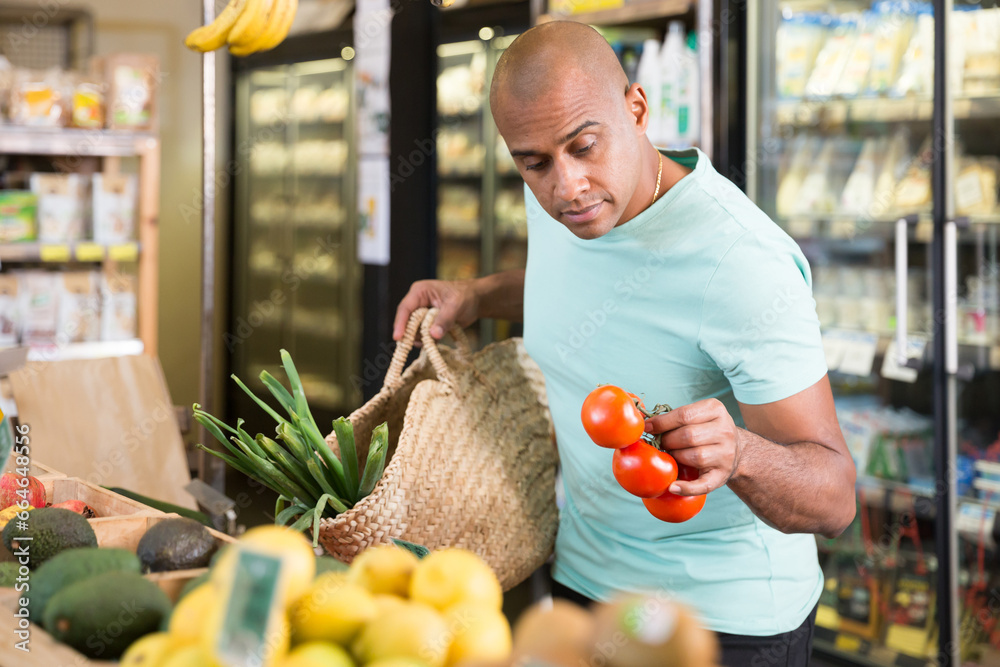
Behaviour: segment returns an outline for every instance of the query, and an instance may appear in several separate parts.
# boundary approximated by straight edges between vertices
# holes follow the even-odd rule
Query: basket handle
[[[439,379],[451,386],[455,386],[453,376],[437,347],[437,343],[430,334],[430,328],[438,313],[438,308],[418,308],[412,312],[403,335],[395,348],[384,382],[384,387],[393,387],[399,383],[407,359],[418,334],[434,369]],[[471,356],[468,340],[461,328],[453,325],[448,332],[456,342],[460,358],[466,360]]]

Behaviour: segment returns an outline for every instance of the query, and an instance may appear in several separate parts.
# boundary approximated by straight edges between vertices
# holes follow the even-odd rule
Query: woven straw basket
[[[381,392],[348,417],[354,428],[360,466],[366,460],[372,429],[384,421],[389,423],[388,466],[372,493],[348,511],[321,523],[319,540],[329,553],[349,563],[363,549],[399,538],[433,548],[460,547],[476,552],[492,567],[506,590],[526,579],[552,552],[557,525],[554,485],[557,460],[542,373],[526,353],[520,339],[504,340],[471,355],[464,335],[457,328],[451,332],[458,349],[441,346],[428,334],[437,310],[419,309],[412,314],[403,338],[396,347]],[[406,370],[402,369],[418,334],[422,341],[421,355]],[[326,440],[337,451],[333,433]]]

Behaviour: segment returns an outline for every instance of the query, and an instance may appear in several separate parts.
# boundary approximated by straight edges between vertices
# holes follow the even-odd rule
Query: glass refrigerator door
[[[769,0],[749,10],[747,178],[749,196],[798,242],[811,263],[814,293],[841,427],[857,467],[857,519],[838,539],[817,541],[826,584],[818,609],[815,649],[857,664],[923,665],[937,652],[936,583],[939,573],[935,539],[936,517],[934,452],[932,267],[931,170],[933,87],[933,20],[928,8],[914,3],[841,1]],[[905,351],[896,345],[897,323],[907,325]]]
[[[484,206],[486,148],[484,130],[484,107],[486,103],[487,50],[486,43],[480,40],[442,44],[438,48],[439,70],[437,84],[439,131],[437,139],[438,191],[438,279],[455,280],[474,278],[486,273],[483,231],[490,225],[483,217],[489,213]],[[476,324],[467,331],[473,348],[481,342],[480,326]]]
[[[236,200],[234,319],[237,331],[244,321],[248,333],[233,349],[233,371],[253,388],[264,390],[257,377],[263,369],[284,380],[278,350],[287,349],[295,362],[317,423],[324,424],[347,413],[361,401],[352,383],[360,353],[360,268],[355,258],[353,146],[351,140],[351,68],[343,59],[328,59],[260,70],[242,75],[237,87],[238,153],[249,154],[249,167],[238,182]],[[258,411],[234,393],[234,414],[246,418]]]
[[[960,653],[961,664],[988,664],[1000,658],[1000,628],[996,627],[1000,602],[1000,570],[997,566],[997,509],[1000,505],[1000,242],[1000,211],[997,186],[1000,175],[1000,134],[996,129],[1000,120],[1000,11],[995,0],[968,5],[955,2],[946,24],[949,38],[946,122],[949,189],[946,217],[957,221],[951,231],[945,228],[945,294],[955,296],[949,332],[956,343],[946,356],[953,423],[957,545],[957,571],[950,586],[958,592],[953,604],[958,618],[952,633]]]

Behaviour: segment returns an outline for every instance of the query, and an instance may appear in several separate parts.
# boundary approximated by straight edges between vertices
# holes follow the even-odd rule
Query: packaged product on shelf
[[[445,67],[437,77],[437,90],[438,108],[441,114],[450,115],[465,113],[474,113],[481,109],[485,84],[486,62],[485,51],[481,50],[472,54],[468,64]],[[447,57],[441,53],[439,48],[439,57]]]
[[[6,57],[0,54],[0,125],[4,124],[9,116],[9,112],[8,108],[11,89],[13,82],[14,68]]]
[[[57,341],[61,344],[65,342],[85,342],[100,340],[100,274],[95,271],[65,271],[57,275],[59,280],[57,335]]]
[[[659,97],[660,109],[660,128],[659,145],[673,147],[680,143],[682,121],[686,126],[688,109],[684,106],[684,90],[686,75],[684,70],[685,46],[684,27],[681,21],[672,21],[659,54],[659,65],[661,81],[661,93]]]
[[[793,211],[799,215],[829,214],[837,211],[840,196],[854,162],[853,142],[843,139],[831,139],[825,140],[817,158],[811,165],[807,174],[802,182]]]
[[[268,88],[254,91],[250,98],[250,117],[255,124],[263,125],[280,122],[288,116],[287,93],[283,88]]]
[[[855,14],[845,14],[838,17],[832,17],[829,35],[819,53],[805,88],[805,96],[812,98],[826,98],[831,96],[851,56],[858,34],[858,24],[859,16]]]
[[[884,1],[875,4],[873,10],[877,16],[877,25],[869,78],[866,90],[872,94],[883,94],[888,92],[896,80],[903,54],[911,40],[915,25],[914,5],[908,2]]]
[[[456,174],[460,175],[481,173],[483,159],[485,155],[485,147],[468,129],[442,129],[437,135],[437,152],[441,173],[448,175]]]
[[[65,243],[84,239],[87,234],[86,224],[89,196],[90,177],[80,174],[34,173],[30,177],[31,190],[38,197],[37,212],[37,239],[44,243]]]
[[[104,58],[105,78],[109,86],[109,92],[107,102],[107,123],[109,128],[133,130],[154,130],[157,124],[157,95],[160,78],[159,69],[159,62],[156,56],[148,54],[121,53],[109,55]]]
[[[0,273],[0,347],[10,347],[18,344],[20,324],[18,293],[18,281],[16,276],[10,273]]]
[[[776,198],[776,208],[779,215],[785,217],[796,213],[796,206],[803,183],[823,142],[819,137],[804,135],[799,135],[794,141],[790,152],[792,156],[788,170],[780,180]]]
[[[908,152],[908,136],[905,130],[898,130],[889,141],[875,181],[871,207],[871,220],[884,220],[894,211],[895,205],[897,184],[902,177],[911,158]]]
[[[918,658],[928,658],[928,647],[934,627],[934,587],[933,574],[928,572],[923,553],[913,553],[897,559],[898,565],[890,571],[890,582],[888,596],[888,608],[885,621],[884,643],[889,649]]]
[[[7,243],[23,241],[30,241],[36,239],[36,224],[38,201],[37,197],[33,192],[18,190],[0,190],[0,243]]]
[[[281,142],[260,142],[254,144],[250,152],[250,170],[253,175],[264,176],[281,174],[290,163],[291,151]]]
[[[643,42],[642,52],[638,63],[636,76],[640,85],[646,93],[649,115],[647,130],[647,134],[654,144],[658,144],[661,133],[661,110],[659,99],[662,83],[659,62],[659,41],[655,39],[648,39]],[[655,94],[656,99],[652,99]]]
[[[998,184],[998,176],[1000,176],[1000,160],[994,157],[982,158],[971,158],[967,157],[959,160],[958,165],[958,173],[955,183],[955,199],[956,213],[960,215],[988,215],[997,210]]]
[[[840,198],[840,208],[843,213],[870,219],[875,191],[875,181],[880,165],[881,158],[885,155],[887,141],[883,138],[869,138],[864,141],[861,152],[847,181]]]
[[[137,176],[129,174],[112,174],[94,173],[93,178],[93,235],[96,242],[106,244],[125,243],[134,240],[137,217]]]
[[[497,172],[502,175],[509,174],[514,174],[518,172],[517,167],[507,145],[502,136],[498,134],[496,140],[495,148],[496,154],[496,162]]]
[[[480,235],[480,193],[476,188],[461,186],[449,186],[440,188],[440,200],[438,208],[438,216],[441,231],[444,236],[471,238]]]
[[[104,93],[105,87],[103,83],[93,78],[82,78],[74,86],[72,101],[71,126],[79,128],[96,129],[104,128],[105,123],[105,100]]]
[[[988,9],[979,9],[966,13],[965,33],[961,41],[964,45],[965,56],[963,66],[963,90],[966,95],[979,96],[1000,93],[1000,6]]]
[[[335,85],[323,90],[318,97],[316,103],[319,116],[323,121],[330,122],[343,122],[347,117],[350,107],[350,95],[346,87],[339,85]]]
[[[901,70],[899,78],[892,87],[892,94],[899,96],[915,95],[920,96],[932,95],[933,89],[933,58],[934,36],[934,19],[930,8],[922,5],[918,10],[915,29],[901,62]]]
[[[12,123],[20,125],[58,127],[67,126],[71,117],[72,99],[72,82],[68,80],[66,74],[57,69],[41,72],[25,69],[16,69],[13,74],[10,96],[10,107],[9,112]]]
[[[59,274],[45,271],[19,271],[14,273],[18,282],[17,291],[20,303],[19,307],[22,318],[21,342],[25,345],[49,345],[55,343],[58,323]]]
[[[292,95],[291,108],[291,113],[297,120],[305,122],[313,122],[319,117],[318,100],[321,90],[319,86],[301,86],[296,89]]]
[[[137,308],[136,281],[134,276],[127,274],[117,273],[112,275],[103,274],[101,282],[100,335],[101,341],[115,341],[132,339],[136,337],[137,327]]]
[[[784,98],[799,98],[804,95],[805,89],[820,48],[825,40],[829,22],[828,15],[817,13],[796,13],[783,20],[776,33],[776,87],[778,96]]]
[[[923,144],[915,158],[909,161],[906,171],[896,187],[894,203],[897,212],[902,215],[925,212],[931,206],[930,137]]]
[[[873,12],[863,12],[858,21],[857,36],[845,65],[842,73],[833,90],[834,95],[852,98],[860,95],[867,86],[873,62],[877,33],[881,26],[878,16]]]
[[[349,145],[344,140],[306,140],[297,142],[293,146],[291,152],[291,159],[297,174],[314,174],[331,175],[344,173],[346,165]]]

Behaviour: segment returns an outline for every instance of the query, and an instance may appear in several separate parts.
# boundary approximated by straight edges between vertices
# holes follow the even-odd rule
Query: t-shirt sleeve
[[[808,263],[792,240],[779,237],[762,237],[746,231],[729,249],[720,261],[705,290],[699,337],[700,349],[726,374],[738,402],[749,404],[763,404],[787,398],[811,386],[821,379],[827,372],[815,302],[812,296]]]

